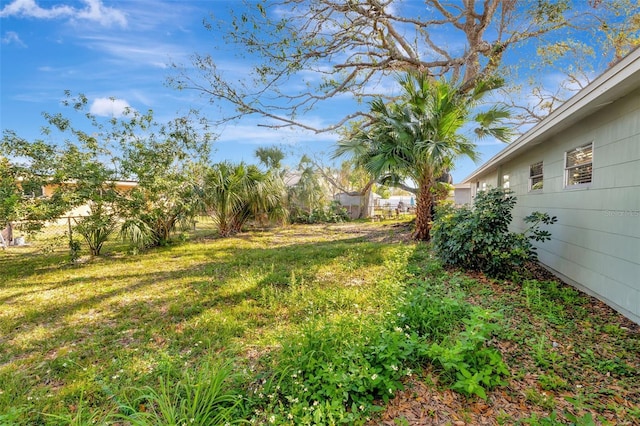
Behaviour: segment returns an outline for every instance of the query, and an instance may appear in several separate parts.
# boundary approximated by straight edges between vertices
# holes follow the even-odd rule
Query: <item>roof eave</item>
[[[494,169],[520,152],[547,139],[551,136],[565,129],[574,123],[594,113],[623,96],[640,87],[640,46],[598,77],[586,87],[571,98],[516,140],[495,155],[463,180],[462,183],[471,183],[478,177]]]

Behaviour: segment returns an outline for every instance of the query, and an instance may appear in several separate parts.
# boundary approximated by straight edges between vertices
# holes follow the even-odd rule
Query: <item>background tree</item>
[[[199,190],[202,179],[202,171],[208,160],[211,135],[195,126],[192,117],[179,117],[166,124],[155,123],[152,111],[142,114],[134,111],[129,113],[129,117],[115,127],[109,135],[110,140],[118,140],[122,158],[117,159],[121,175],[126,179],[134,180],[138,183],[127,195],[126,201],[123,205],[124,214],[128,219],[127,228],[131,235],[147,233],[146,242],[153,244],[165,244],[179,225],[190,225],[199,211]]]
[[[263,221],[267,219],[285,221],[287,214],[285,206],[286,194],[282,179],[278,176],[270,172],[262,172],[256,165],[247,165],[243,163],[235,164],[228,162],[223,162],[214,165],[208,169],[205,175],[203,191],[203,198],[205,209],[215,222],[220,236],[226,237],[240,232],[249,219]]]
[[[21,200],[23,195],[18,184],[19,180],[19,176],[15,172],[8,160],[4,157],[0,157],[0,229],[4,229],[8,223],[17,219],[20,215]]]
[[[368,211],[367,206],[373,204],[372,192],[376,190],[375,179],[365,169],[351,159],[342,161],[339,168],[335,168],[323,165],[320,160],[305,155],[304,159],[315,168],[315,172],[325,183],[330,196],[334,196],[339,193],[344,193],[353,196],[359,197],[360,201],[359,210],[359,218],[365,217]]]
[[[8,222],[21,221],[21,226],[34,232],[40,229],[46,221],[58,217],[72,206],[71,200],[61,193],[59,183],[63,181],[63,176],[57,172],[64,152],[61,148],[42,140],[28,141],[9,130],[5,130],[0,145],[0,192],[2,196],[0,215],[0,227],[4,227]],[[48,185],[59,188],[52,197],[46,198],[42,197],[42,188]]]
[[[166,242],[180,221],[189,221],[197,212],[197,190],[199,165],[208,158],[210,139],[205,127],[197,127],[193,116],[180,117],[166,124],[156,123],[151,110],[145,114],[130,110],[122,117],[103,120],[88,112],[88,100],[84,95],[72,96],[68,92],[64,104],[74,109],[77,115],[43,114],[48,124],[43,129],[43,136],[56,142],[46,142],[42,140],[28,141],[9,131],[4,131],[0,154],[5,160],[2,165],[15,182],[13,189],[6,188],[7,194],[23,192],[23,188],[49,186],[54,189],[51,197],[19,198],[18,202],[6,203],[7,218],[15,217],[39,227],[46,221],[61,216],[80,205],[88,205],[90,215],[77,221],[77,230],[85,237],[93,254],[99,254],[102,244],[115,229],[117,219],[123,219],[124,235],[135,238],[138,243],[145,246]],[[117,192],[114,182],[122,179],[137,180],[137,185],[131,192]]]
[[[378,179],[388,178],[397,182],[408,178],[417,184],[416,224],[414,238],[428,241],[432,217],[433,189],[439,176],[443,174],[454,158],[461,156],[476,157],[475,145],[461,131],[472,119],[479,127],[474,131],[478,137],[492,136],[505,141],[511,133],[499,123],[508,116],[507,111],[496,107],[474,114],[474,109],[489,92],[499,86],[500,81],[479,81],[471,92],[464,92],[458,87],[441,80],[432,80],[429,75],[422,73],[409,73],[399,79],[403,92],[399,101],[387,105],[381,98],[371,102],[372,124],[356,131],[352,136],[339,142],[335,155],[352,154],[354,159]]]
[[[315,132],[335,130],[356,117],[366,116],[366,111],[355,111],[345,116],[332,118],[332,123],[320,127],[304,120],[303,116],[321,103],[347,93],[358,102],[364,103],[382,94],[385,77],[396,71],[421,71],[435,78],[444,76],[463,91],[470,91],[476,83],[493,74],[511,72],[507,65],[515,63],[524,51],[530,52],[525,60],[537,67],[537,74],[542,75],[541,62],[534,52],[546,52],[577,39],[588,40],[600,39],[609,49],[598,49],[610,60],[627,52],[638,41],[640,5],[632,0],[542,0],[531,2],[512,0],[498,0],[451,2],[436,0],[410,2],[395,0],[265,0],[257,2],[247,2],[227,19],[216,20],[214,16],[204,24],[215,34],[226,34],[217,42],[236,47],[245,61],[253,61],[251,76],[241,81],[235,75],[226,75],[212,54],[198,53],[193,58],[195,72],[187,71],[176,65],[179,72],[169,80],[176,88],[197,90],[210,96],[211,102],[235,105],[235,113],[222,117],[223,121],[246,115],[256,115],[263,118],[262,125],[272,127],[298,126]],[[525,87],[510,79],[521,91],[515,93],[516,104],[528,107],[529,90],[546,91],[538,85]],[[585,63],[601,62],[593,53],[591,61],[580,61],[566,50],[565,61],[576,66]],[[304,84],[294,84],[304,72]]]
[[[289,203],[293,211],[303,211],[310,215],[316,210],[322,210],[329,202],[329,195],[327,185],[322,176],[318,171],[310,157],[305,155],[301,159],[297,169],[297,173],[299,177],[298,181],[289,188]]]
[[[117,197],[113,183],[114,172],[104,165],[104,158],[109,156],[109,151],[100,145],[95,137],[73,126],[70,120],[60,114],[52,115],[44,113],[47,124],[43,129],[43,135],[48,136],[54,135],[65,143],[59,145],[46,143],[41,140],[30,142],[19,137],[10,131],[5,133],[2,146],[5,154],[17,160],[3,162],[8,185],[12,179],[14,187],[5,201],[4,205],[13,204],[12,212],[7,211],[9,220],[21,220],[20,226],[26,230],[34,232],[40,229],[45,222],[56,218],[81,205],[86,205],[89,211],[89,216],[81,218],[73,218],[75,229],[87,241],[91,255],[98,255],[103,244],[116,227],[115,208]],[[44,198],[43,189],[46,185],[53,194]]]
[[[255,156],[259,159],[260,163],[264,165],[268,169],[273,169],[278,170],[282,169],[282,161],[285,157],[284,151],[280,148],[276,146],[270,147],[260,147],[255,150]]]

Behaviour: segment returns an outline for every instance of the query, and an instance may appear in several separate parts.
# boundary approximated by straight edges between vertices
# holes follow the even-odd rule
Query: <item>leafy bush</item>
[[[332,424],[343,423],[356,424],[363,423],[366,416],[380,409],[374,404],[375,400],[387,401],[402,387],[401,378],[411,371],[404,367],[407,361],[416,357],[418,340],[408,335],[399,327],[390,329],[386,326],[353,320],[344,320],[339,322],[319,325],[314,323],[308,324],[301,333],[290,337],[283,344],[282,350],[274,359],[275,373],[254,391],[264,399],[269,415],[276,424]]]
[[[439,209],[432,230],[433,246],[438,256],[444,263],[472,270],[479,270],[498,278],[509,276],[513,271],[523,267],[526,262],[537,259],[537,252],[531,241],[545,241],[550,239],[550,232],[540,229],[540,224],[554,224],[557,219],[545,213],[535,212],[523,219],[530,227],[522,233],[509,232],[508,227],[512,220],[512,210],[516,202],[516,198],[509,189],[496,188],[478,193],[473,207],[464,207],[458,208],[444,207]]]

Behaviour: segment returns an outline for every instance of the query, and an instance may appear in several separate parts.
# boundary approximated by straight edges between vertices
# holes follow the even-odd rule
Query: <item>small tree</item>
[[[61,174],[57,172],[62,161],[64,149],[40,140],[28,141],[20,137],[12,131],[5,129],[0,146],[0,227],[4,227],[7,223],[22,220],[28,231],[38,231],[46,221],[56,218],[73,206],[74,198],[63,192],[60,184],[63,180]],[[39,193],[44,186],[58,186],[52,197],[42,197]]]
[[[28,141],[9,131],[4,131],[0,151],[1,168],[0,191],[4,196],[0,208],[0,222],[17,219],[26,220],[38,227],[48,220],[59,217],[74,207],[87,204],[91,212],[89,218],[78,220],[77,229],[89,243],[92,254],[99,254],[102,239],[113,231],[113,217],[123,220],[125,225],[122,235],[135,238],[137,247],[166,243],[179,224],[189,222],[197,214],[199,205],[198,174],[209,153],[210,136],[204,122],[198,128],[193,116],[179,117],[166,124],[155,122],[152,110],[144,114],[131,110],[126,111],[122,117],[103,119],[88,112],[88,99],[81,94],[73,98],[68,92],[64,104],[81,113],[79,120],[86,121],[92,132],[86,132],[69,118],[60,114],[43,114],[48,124],[43,130],[43,135],[55,142],[49,143],[42,140]],[[25,188],[46,186],[54,189],[51,197],[22,197]],[[138,184],[132,191],[117,192],[115,182],[122,179],[136,180]]]
[[[0,229],[2,229],[10,222],[17,219],[20,215],[22,196],[18,183],[18,177],[6,158],[0,157]]]
[[[371,103],[371,125],[360,129],[339,142],[334,156],[349,154],[376,178],[385,181],[398,182],[410,178],[417,186],[416,197],[417,205],[414,238],[421,240],[429,240],[434,196],[433,190],[439,177],[448,170],[454,158],[465,156],[475,160],[477,156],[476,146],[463,132],[463,128],[470,123],[477,126],[475,133],[478,137],[491,136],[504,141],[510,137],[510,131],[502,125],[502,120],[510,114],[505,110],[494,107],[484,111],[473,110],[487,94],[503,83],[499,80],[480,81],[469,93],[443,80],[433,80],[429,75],[421,73],[409,73],[398,79],[403,92],[399,101],[387,104],[380,98]]]
[[[109,134],[109,139],[118,141],[122,157],[116,160],[120,166],[120,173],[125,177],[137,181],[137,186],[126,195],[122,210],[123,216],[129,219],[127,223],[127,235],[139,235],[138,241],[149,241],[151,245],[167,243],[178,226],[190,224],[199,212],[201,203],[201,187],[205,166],[210,150],[211,135],[207,131],[206,123],[201,120],[196,122],[193,117],[179,117],[165,124],[155,122],[152,111],[142,114],[134,111],[129,113],[126,119],[116,124]],[[201,129],[196,127],[197,122],[202,125]],[[151,233],[143,238],[142,233]]]

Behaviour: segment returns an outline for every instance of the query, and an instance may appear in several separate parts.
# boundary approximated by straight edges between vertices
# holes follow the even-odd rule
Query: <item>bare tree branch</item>
[[[207,27],[226,35],[223,44],[236,47],[236,51],[252,64],[245,76],[225,71],[215,59],[215,53],[194,55],[193,60],[194,71],[175,64],[176,75],[168,81],[174,87],[201,92],[214,104],[234,107],[235,111],[219,118],[220,123],[251,115],[264,119],[260,125],[271,128],[296,127],[315,132],[335,131],[350,122],[364,117],[363,111],[354,111],[342,117],[327,118],[328,123],[317,125],[304,121],[306,114],[315,112],[321,104],[343,98],[363,103],[388,94],[381,91],[382,84],[394,73],[415,70],[426,72],[434,78],[445,76],[464,90],[471,90],[478,81],[496,73],[508,73],[504,58],[520,46],[549,46],[546,37],[567,37],[561,31],[599,31],[607,34],[616,56],[629,40],[638,40],[640,7],[627,0],[615,0],[587,5],[569,2],[580,0],[523,2],[512,0],[455,1],[433,0],[413,3],[394,0],[261,0],[260,2],[248,1],[233,12],[231,19],[206,21]],[[542,112],[539,107],[527,105],[522,99],[515,102],[523,112],[538,111],[535,120]],[[626,16],[628,22],[613,23],[611,16]],[[624,29],[621,40],[613,35]],[[556,107],[559,97],[550,106]]]

